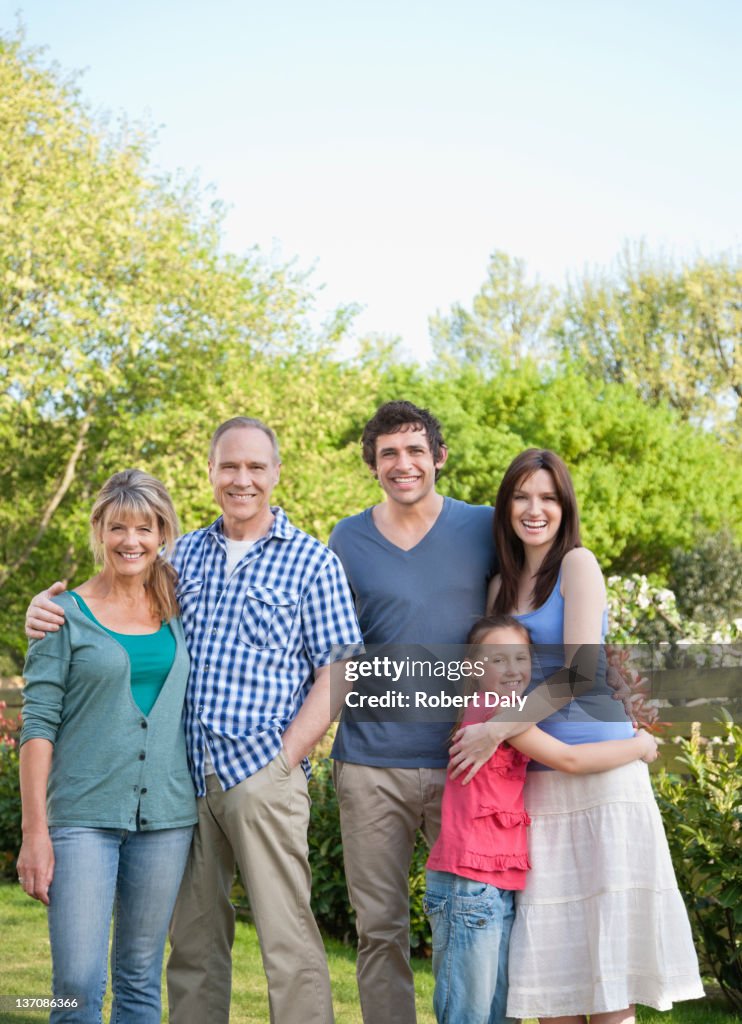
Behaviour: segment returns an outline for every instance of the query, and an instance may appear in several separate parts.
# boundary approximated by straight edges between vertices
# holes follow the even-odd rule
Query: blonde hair
[[[91,535],[91,547],[97,563],[102,564],[104,551],[101,536],[104,523],[109,516],[125,517],[136,516],[153,520],[159,529],[162,541],[162,549],[149,570],[145,583],[153,612],[158,618],[167,621],[178,614],[176,592],[177,574],[166,558],[172,551],[180,531],[178,519],[169,493],[159,480],[138,469],[130,469],[115,474],[108,479],[97,496],[90,515]]]

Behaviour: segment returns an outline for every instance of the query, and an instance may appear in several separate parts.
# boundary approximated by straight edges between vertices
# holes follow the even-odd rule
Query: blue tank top
[[[548,734],[568,744],[575,744],[633,737],[633,729],[620,701],[613,700],[613,692],[606,682],[606,664],[605,651],[601,649],[595,683],[591,690],[538,724]],[[533,611],[515,616],[529,631],[535,648],[533,652],[533,675],[530,690],[564,666],[563,632],[564,628],[564,599],[560,591],[561,567],[556,583],[545,603]],[[604,610],[601,628],[601,644],[604,640],[608,627],[607,610]],[[544,766],[532,762],[532,768],[544,770]]]

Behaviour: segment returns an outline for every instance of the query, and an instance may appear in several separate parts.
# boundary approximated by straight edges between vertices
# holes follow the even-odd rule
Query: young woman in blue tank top
[[[601,774],[576,776],[537,767],[528,773],[524,799],[532,822],[529,844],[532,869],[518,905],[511,941],[508,1016],[571,1024],[630,1024],[636,1002],[667,1010],[673,1001],[704,996],[686,911],[678,890],[659,813],[650,784],[647,765],[639,761]],[[607,629],[605,586],[595,555],[581,545],[577,501],[567,466],[553,452],[531,448],[515,458],[505,474],[496,499],[495,538],[501,570],[490,586],[490,611],[513,614],[530,630],[544,679],[557,683],[557,700],[537,688],[531,696],[529,720],[568,744],[629,738],[633,727],[605,681],[605,656],[602,645]],[[490,722],[465,729],[451,750],[457,773],[468,768],[470,778],[490,756],[502,737]],[[571,700],[576,680],[580,696]]]

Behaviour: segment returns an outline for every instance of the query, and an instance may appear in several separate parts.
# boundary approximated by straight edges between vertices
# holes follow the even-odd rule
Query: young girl
[[[425,908],[431,923],[433,941],[434,1007],[438,1024],[498,1024],[506,1020],[509,936],[514,917],[514,892],[523,889],[529,866],[526,829],[529,822],[522,797],[529,759],[567,773],[604,772],[639,759],[649,762],[657,757],[656,741],[645,731],[630,739],[568,745],[532,726],[499,747],[468,786],[459,779],[447,778],[443,799],[441,832],[428,858]],[[522,695],[531,679],[530,637],[527,629],[510,615],[482,617],[472,628],[467,641],[473,647],[471,660],[486,664],[485,673],[479,680],[479,700],[464,713],[462,727],[486,720],[498,711],[495,701]]]

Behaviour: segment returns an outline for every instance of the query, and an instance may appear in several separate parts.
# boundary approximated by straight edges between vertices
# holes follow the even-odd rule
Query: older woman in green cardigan
[[[106,987],[108,940],[112,915],[114,924],[111,966],[114,1002],[113,1021],[160,1024],[160,979],[165,936],[184,868],[196,817],[194,793],[188,770],[181,716],[189,662],[175,596],[175,573],[163,557],[178,535],[177,518],[165,486],[145,473],[131,469],[111,477],[100,492],[91,515],[93,546],[102,570],[70,593],[55,598],[65,610],[64,626],[31,643],[24,672],[26,680],[20,757],[23,812],[23,843],[18,862],[19,879],[27,894],[47,904],[53,968],[53,994],[62,1005],[52,1010],[52,1024],[99,1022]]]

